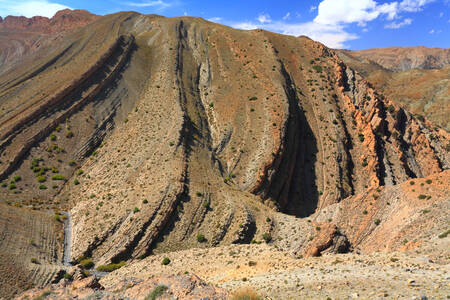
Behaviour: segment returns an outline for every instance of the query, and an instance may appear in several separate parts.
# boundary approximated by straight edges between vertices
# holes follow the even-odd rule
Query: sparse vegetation
[[[52,180],[61,180],[65,181],[66,179],[63,175],[57,174],[52,176]]]
[[[122,261],[118,263],[113,263],[106,265],[101,265],[97,267],[97,271],[104,272],[111,272],[120,268],[124,266],[125,266],[126,262],[124,261]]]
[[[264,233],[262,236],[263,240],[267,243],[269,243],[272,239],[272,235],[271,237],[270,233]]]
[[[94,265],[94,263],[92,259],[90,258],[86,258],[80,261],[80,265],[85,269],[91,269]]]
[[[170,258],[166,257],[164,257],[162,261],[162,265],[166,265],[170,264],[171,261]]]
[[[149,293],[145,299],[146,300],[155,300],[162,296],[168,289],[168,287],[164,285],[158,285]]]
[[[206,242],[206,239],[204,235],[200,233],[198,233],[197,236],[197,241],[200,243]]]

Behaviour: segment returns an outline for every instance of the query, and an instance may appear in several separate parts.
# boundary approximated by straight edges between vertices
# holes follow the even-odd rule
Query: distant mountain
[[[96,20],[99,16],[90,13],[84,10],[70,10],[66,9],[58,12],[51,18],[42,17],[38,16],[30,18],[23,17],[9,16],[3,19],[0,16],[0,74],[9,69],[29,53],[53,43],[56,40],[61,39],[62,33],[77,28],[84,26]]]
[[[396,72],[400,72],[415,69],[441,69],[450,63],[450,49],[430,48],[419,46],[417,47],[394,47],[371,49],[356,51],[340,51],[360,60],[370,60],[389,70]]]
[[[340,50],[336,52],[344,62],[357,71],[375,87],[384,93],[391,99],[395,101],[413,113],[424,117],[450,132],[450,115],[449,111],[450,91],[450,49],[443,49],[420,47],[392,47],[390,48],[356,51]]]

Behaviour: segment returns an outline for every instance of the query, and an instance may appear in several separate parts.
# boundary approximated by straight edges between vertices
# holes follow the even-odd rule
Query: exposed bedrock
[[[258,242],[278,234],[281,224],[279,211],[299,217],[308,217],[372,188],[397,185],[411,178],[435,174],[449,167],[448,134],[416,118],[376,91],[356,72],[345,65],[332,50],[305,37],[284,36],[260,30],[240,31],[195,18],[169,18],[123,13],[105,17],[65,40],[58,52],[47,57],[51,63],[34,65],[25,81],[14,81],[14,76],[0,77],[0,83],[8,87],[0,97],[8,108],[0,117],[2,162],[0,169],[4,179],[19,174],[28,185],[16,184],[23,200],[34,192],[47,196],[52,206],[59,201],[70,207],[73,221],[72,259],[90,255],[99,264],[138,259],[151,254],[195,247],[210,247],[224,244]],[[314,256],[326,251],[346,251],[353,238],[339,234],[339,229],[330,225],[323,238],[317,237],[317,248],[297,251]],[[56,188],[41,191],[29,164],[39,157],[39,166],[57,167],[67,180]],[[41,80],[64,75],[73,67],[72,85],[64,81],[38,87]],[[80,44],[84,44],[82,52],[72,53]],[[51,150],[55,143],[66,151]],[[88,63],[79,65],[84,54]],[[65,134],[70,130],[75,136],[68,138]],[[76,165],[67,167],[72,159]],[[56,131],[63,125],[63,132]]]

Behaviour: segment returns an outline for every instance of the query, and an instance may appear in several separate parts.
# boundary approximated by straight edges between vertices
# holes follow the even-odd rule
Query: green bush
[[[68,130],[66,133],[66,137],[68,138],[72,138],[74,135],[72,131]]]
[[[90,258],[86,258],[80,261],[80,265],[85,269],[91,269],[94,265],[94,263],[92,259]]]
[[[256,96],[253,96],[249,98],[250,101],[254,101],[258,99]]]
[[[40,187],[38,188],[42,190],[47,189],[47,186],[42,184],[43,185],[38,186]]]
[[[13,181],[16,182],[20,181],[21,180],[21,176],[17,175],[13,177]]]
[[[146,300],[155,300],[162,296],[167,289],[168,291],[168,287],[164,285],[158,285],[150,292],[145,299]]]
[[[197,236],[197,241],[201,243],[206,242],[206,239],[204,235],[200,233],[198,233]]]
[[[381,220],[380,219],[376,219],[374,222],[374,224],[378,226],[381,222]]]
[[[31,258],[31,263],[35,264],[39,264],[39,260],[38,262],[37,258],[33,258],[35,257]]]
[[[134,213],[138,213],[140,211],[139,208],[135,207],[133,211]]]
[[[74,166],[76,164],[75,161],[71,160],[70,162],[69,160],[69,166]]]
[[[16,185],[13,183],[12,182],[9,186],[10,191],[11,190],[15,190],[16,189]]]
[[[264,233],[262,237],[266,243],[269,243],[272,239],[271,235],[269,234],[271,233]]]
[[[52,176],[52,180],[66,180],[66,179],[63,175],[57,174]]]
[[[311,67],[318,73],[321,73],[322,71],[322,67],[318,65],[315,65]]]
[[[41,176],[37,176],[37,181],[41,183],[46,181],[46,176],[39,175]]]
[[[100,265],[98,268],[97,266],[97,271],[104,272],[111,272],[120,268],[124,266],[127,263],[124,261],[122,261],[116,264],[112,263],[107,265]]]
[[[162,261],[162,265],[166,265],[170,264],[171,261],[170,258],[166,257],[164,257]]]
[[[56,139],[56,138],[55,134],[51,133],[53,134],[50,134],[50,139],[51,141],[55,141]]]
[[[78,179],[74,179],[74,183],[75,185],[79,185],[80,183]]]
[[[422,194],[418,196],[419,197],[417,198],[422,200],[427,198],[427,196],[423,194]]]
[[[360,142],[364,142],[365,138],[364,134],[359,133],[361,134],[358,135]]]
[[[81,169],[77,171],[77,175],[80,176],[85,172]]]
[[[66,272],[65,274],[64,272],[63,278],[70,281],[73,280],[73,276],[70,274]]]
[[[427,179],[426,182],[427,184],[431,184],[432,182],[432,180],[431,179]]]

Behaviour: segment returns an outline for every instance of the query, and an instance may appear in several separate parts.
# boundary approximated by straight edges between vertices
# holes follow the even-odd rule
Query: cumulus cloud
[[[420,11],[428,4],[436,0],[401,0],[384,3],[381,3],[374,0],[322,0],[317,7],[312,6],[310,11],[317,11],[317,14],[313,21],[300,23],[301,22],[292,23],[283,18],[279,20],[272,20],[268,14],[262,14],[257,17],[258,22],[247,21],[243,22],[223,22],[233,27],[246,30],[260,28],[285,34],[298,36],[305,35],[315,40],[319,41],[332,48],[343,48],[347,47],[347,42],[360,37],[356,34],[349,32],[351,23],[363,27],[363,32],[367,32],[364,28],[369,22],[379,19],[390,21],[384,27],[388,29],[397,29],[411,24],[413,20],[410,18],[403,19],[401,14],[405,12],[410,13]]]
[[[290,19],[290,14],[291,16],[290,12],[287,12],[285,16],[284,15],[282,19],[285,20]]]
[[[15,2],[6,0],[0,0],[0,16],[4,16],[4,17],[9,15],[30,17],[37,16],[53,17],[56,12],[60,10],[70,8],[68,6],[44,0],[20,1]]]
[[[412,23],[412,19],[408,18],[407,18],[402,21],[398,23],[394,22],[390,23],[385,25],[384,28],[393,29],[398,29],[405,26],[410,25]]]

